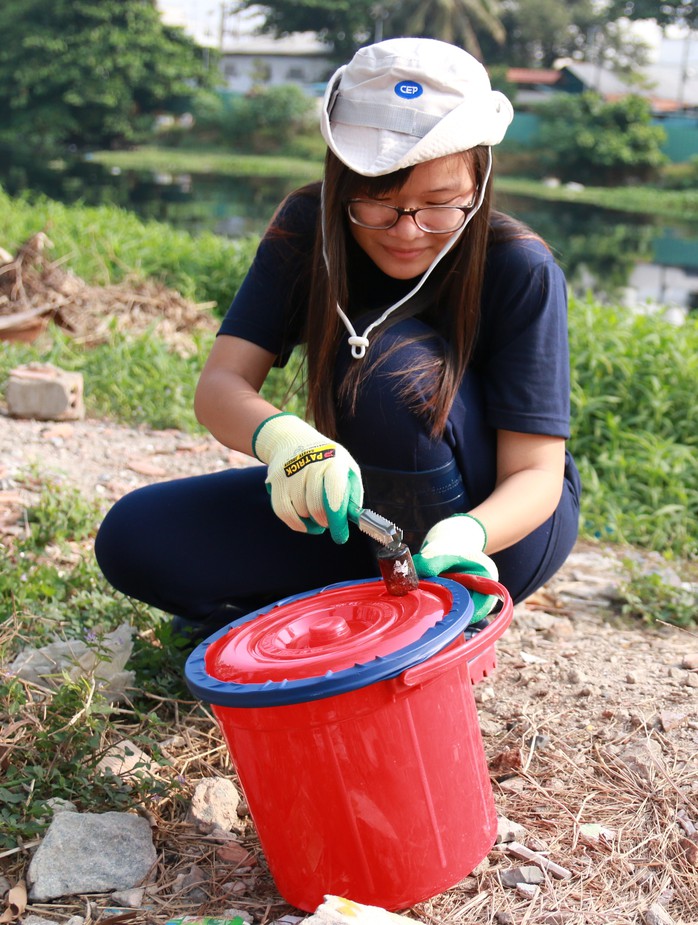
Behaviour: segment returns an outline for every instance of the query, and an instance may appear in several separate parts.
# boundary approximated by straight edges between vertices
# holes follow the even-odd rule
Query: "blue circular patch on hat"
[[[400,97],[404,99],[414,99],[422,95],[423,91],[423,88],[421,84],[415,81],[406,81],[401,81],[396,84],[393,91]]]

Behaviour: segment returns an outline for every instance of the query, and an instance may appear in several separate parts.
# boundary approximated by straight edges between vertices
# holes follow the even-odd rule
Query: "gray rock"
[[[131,814],[111,812],[101,814],[62,812],[55,817],[28,868],[29,898],[37,903],[79,893],[95,893],[130,889],[139,885],[147,878],[157,860],[150,826],[145,819]]]
[[[503,887],[516,888],[521,883],[534,885],[543,883],[545,880],[545,874],[538,866],[523,866],[500,871],[498,876]]]

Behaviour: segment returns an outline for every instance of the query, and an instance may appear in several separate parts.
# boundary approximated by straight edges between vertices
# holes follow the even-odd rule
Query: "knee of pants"
[[[140,508],[140,493],[147,489],[139,489],[119,499],[108,512],[99,528],[94,545],[94,554],[101,571],[113,587],[127,594],[132,593],[135,585],[139,585],[142,579],[149,571],[149,549],[152,545],[146,535],[146,530],[138,527],[144,522]]]

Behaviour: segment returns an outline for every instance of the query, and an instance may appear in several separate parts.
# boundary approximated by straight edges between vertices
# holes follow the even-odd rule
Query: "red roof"
[[[551,86],[557,83],[561,76],[560,71],[554,69],[536,68],[514,68],[508,68],[507,75],[507,80],[512,83],[517,84],[522,84],[545,85]]]

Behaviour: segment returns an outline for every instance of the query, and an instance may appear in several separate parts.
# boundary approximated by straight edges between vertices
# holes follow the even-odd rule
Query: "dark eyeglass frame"
[[[431,234],[446,234],[453,233],[464,226],[468,213],[475,207],[477,198],[477,191],[475,191],[471,202],[462,206],[455,206],[446,204],[421,207],[414,209],[407,209],[373,201],[357,198],[346,200],[344,204],[349,220],[356,225],[371,230],[388,230],[396,225],[403,215],[410,216],[421,231]],[[425,229],[420,223],[417,216],[421,211],[445,210],[445,209],[462,211],[462,221],[454,227],[444,230]],[[392,210],[395,214],[394,220],[389,225],[369,225],[357,220],[352,213],[351,206],[355,203],[362,203]]]

